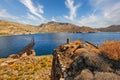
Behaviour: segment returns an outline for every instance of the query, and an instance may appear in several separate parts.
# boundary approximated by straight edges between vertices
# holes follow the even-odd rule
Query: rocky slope
[[[38,28],[36,27],[35,27],[28,25],[21,24],[13,22],[11,22],[4,20],[0,20],[0,34],[3,35],[9,35],[22,34],[30,34],[38,32]]]
[[[8,35],[23,34],[30,34],[42,32],[97,32],[98,30],[88,27],[82,26],[83,27],[78,26],[68,23],[63,23],[53,22],[49,22],[45,24],[43,24],[39,26],[32,26],[18,23],[6,21],[7,20],[0,20],[0,34],[3,35]]]
[[[111,25],[111,26],[104,28],[99,28],[98,30],[102,32],[120,32],[120,25]]]
[[[84,26],[78,26],[73,24],[67,23],[53,22],[49,22],[45,24],[41,24],[40,26],[34,26],[22,24],[13,22],[11,22],[4,20],[0,20],[0,35],[10,35],[25,34],[30,34],[44,32],[73,32],[77,33],[84,32],[101,32],[99,31],[104,32],[120,32],[120,25],[113,25],[109,27],[105,28],[102,28],[96,29]]]
[[[79,26],[68,23],[64,23],[54,22],[48,22],[47,24],[43,24],[38,27],[40,27],[40,31],[43,32],[97,32],[98,30],[88,27],[83,26]]]
[[[53,56],[52,70],[51,77],[52,75],[52,80],[120,80],[120,53],[119,51],[120,47],[120,43],[119,41],[115,42],[117,41],[108,42],[99,47],[94,45],[91,43],[87,41],[85,42],[83,42],[79,40],[77,41],[71,42],[67,41],[67,44],[62,45],[55,49]],[[117,46],[114,45],[118,44],[117,45]],[[114,46],[109,46],[112,45]]]

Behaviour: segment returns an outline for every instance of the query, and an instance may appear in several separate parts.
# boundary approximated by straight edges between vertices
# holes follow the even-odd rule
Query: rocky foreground
[[[96,46],[89,42],[88,41],[84,42],[80,40],[72,42],[69,41],[69,39],[67,39],[67,44],[61,45],[57,48],[55,50],[53,56],[52,55],[46,56],[36,56],[32,55],[36,52],[33,51],[34,40],[23,49],[19,54],[15,54],[11,55],[7,58],[0,58],[0,80],[120,80],[120,41],[110,41],[98,46]]]
[[[52,80],[120,80],[120,42],[114,41],[107,42],[100,46],[96,46],[91,43],[86,41],[87,42],[80,41],[80,40],[70,43],[68,39],[67,44],[62,45],[55,49],[55,51],[53,55],[52,72]]]

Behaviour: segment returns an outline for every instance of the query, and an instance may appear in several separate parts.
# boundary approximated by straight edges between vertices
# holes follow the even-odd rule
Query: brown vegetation
[[[27,57],[22,57],[18,59],[8,58],[4,58],[2,59],[1,57],[0,62],[0,80],[50,80],[50,75],[52,63],[52,56],[39,56],[41,57],[35,56],[25,56]]]
[[[99,49],[111,59],[118,60],[120,60],[120,41],[106,41],[101,45],[100,44]]]
[[[6,20],[0,20],[0,35],[11,35],[22,34],[26,34],[37,33],[38,32],[38,28],[28,25],[18,23],[12,22],[10,22]]]

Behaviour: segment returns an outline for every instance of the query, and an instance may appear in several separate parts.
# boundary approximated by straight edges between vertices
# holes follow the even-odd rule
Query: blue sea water
[[[110,32],[111,33],[105,32],[101,33],[41,33],[37,34],[23,35],[7,36],[0,36],[0,57],[7,57],[11,54],[14,54],[18,52],[23,49],[26,45],[30,43],[33,38],[34,38],[35,42],[35,44],[34,48],[36,52],[36,55],[43,55],[52,54],[55,48],[62,44],[65,44],[66,43],[66,39],[69,38],[70,38],[70,41],[78,40],[79,39],[84,41],[88,41],[96,45],[101,44],[106,40],[116,40],[120,41],[120,33]]]

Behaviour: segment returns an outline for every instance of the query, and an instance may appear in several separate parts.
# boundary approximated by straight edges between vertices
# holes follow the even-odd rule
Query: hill
[[[43,32],[97,32],[98,30],[88,27],[84,26],[81,26],[81,27],[73,24],[67,23],[51,22],[46,23],[48,24],[43,24],[38,27],[40,27],[40,31]]]
[[[97,30],[104,32],[120,32],[120,25],[111,25],[111,26],[104,28],[100,28]]]
[[[47,23],[43,24],[42,24],[39,26],[34,26],[22,24],[13,22],[11,22],[4,20],[0,20],[0,35],[10,35],[25,34],[32,34],[42,32],[73,32],[77,33],[82,32],[100,32],[98,31],[105,32],[120,32],[120,25],[114,25],[104,28],[96,28],[98,29],[88,27],[86,26],[79,26],[69,23],[68,23],[52,22],[54,21],[50,22]]]
[[[22,34],[29,34],[38,32],[38,29],[35,27],[28,25],[18,23],[6,21],[7,20],[0,20],[0,35],[9,35]]]

